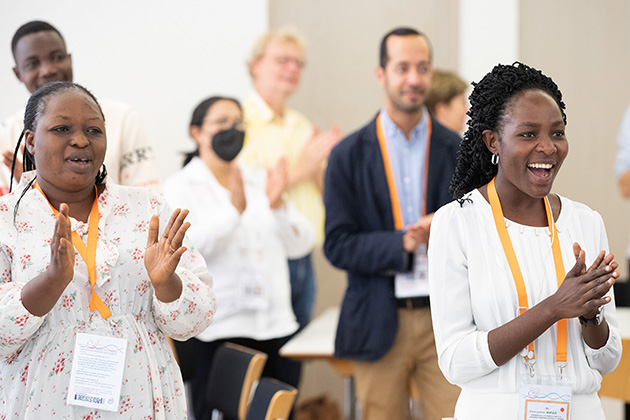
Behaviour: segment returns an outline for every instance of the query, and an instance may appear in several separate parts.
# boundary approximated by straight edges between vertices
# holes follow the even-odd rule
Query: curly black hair
[[[511,65],[497,65],[477,83],[473,83],[474,88],[469,98],[470,104],[468,128],[464,135],[455,171],[450,184],[450,191],[454,198],[460,200],[464,194],[489,182],[497,174],[497,166],[491,163],[491,153],[487,148],[482,137],[482,131],[487,130],[500,131],[508,107],[519,93],[528,90],[541,90],[551,96],[559,106],[564,123],[566,124],[565,104],[562,100],[562,94],[554,81],[539,70],[516,61]]]

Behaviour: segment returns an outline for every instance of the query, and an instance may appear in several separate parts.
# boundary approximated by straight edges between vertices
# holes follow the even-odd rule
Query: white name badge
[[[269,306],[269,301],[267,293],[267,269],[265,263],[255,263],[245,267],[240,271],[239,276],[240,293],[239,300],[240,307],[244,309],[259,310],[266,310]]]
[[[127,345],[127,339],[111,337],[93,334],[77,333],[67,401],[68,404],[111,411],[118,411]]]
[[[530,420],[570,420],[570,409],[572,394],[571,386],[530,384],[524,383],[521,387],[519,413],[519,419]]]
[[[425,296],[429,296],[428,265],[428,258],[426,245],[421,245],[414,253],[414,258],[413,271],[408,273],[398,273],[395,277],[395,294],[396,298],[403,298]]]

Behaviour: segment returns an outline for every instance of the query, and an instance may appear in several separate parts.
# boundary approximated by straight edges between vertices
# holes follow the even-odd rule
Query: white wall
[[[520,55],[520,0],[460,0],[459,19],[459,73],[465,80],[478,81],[497,64],[510,64],[519,59]]]
[[[12,71],[14,63],[10,48],[12,36],[19,26],[31,20],[46,20],[62,32],[73,59],[74,81],[83,84],[99,98],[107,98],[127,103],[138,109],[142,116],[157,156],[159,173],[162,180],[181,166],[180,151],[189,151],[195,146],[188,136],[188,126],[192,110],[203,98],[216,94],[230,95],[242,99],[251,88],[245,62],[256,38],[268,29],[268,0],[186,0],[175,2],[140,0],[133,1],[115,0],[100,2],[73,0],[48,1],[44,0],[22,1],[0,0],[0,119],[5,119],[25,105],[29,95],[26,89],[15,77]]]

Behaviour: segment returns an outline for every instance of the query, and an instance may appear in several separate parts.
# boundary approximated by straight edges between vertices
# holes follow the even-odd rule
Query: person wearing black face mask
[[[245,133],[235,125],[235,126],[229,129],[217,132],[212,138],[211,145],[212,149],[218,157],[227,162],[233,161],[242,149],[244,142]]]
[[[266,173],[240,166],[235,160],[243,146],[244,135],[241,107],[235,99],[220,97],[213,97],[204,101],[195,109],[190,127],[190,134],[197,144],[197,149],[186,156],[183,169],[170,177],[164,184],[164,194],[171,205],[184,206],[190,210],[188,220],[192,223],[187,236],[204,257],[214,276],[214,288],[220,308],[216,313],[212,327],[189,341],[175,343],[184,379],[189,381],[195,418],[210,418],[212,409],[206,402],[206,383],[214,353],[226,340],[268,353],[268,360],[263,374],[287,382],[280,367],[279,349],[298,326],[292,309],[287,258],[300,258],[310,251],[315,239],[314,228],[308,219],[283,200],[282,194],[288,181],[287,162],[282,158],[275,168]]]

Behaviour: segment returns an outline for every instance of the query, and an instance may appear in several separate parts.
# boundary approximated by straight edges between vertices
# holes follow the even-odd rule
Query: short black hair
[[[22,25],[15,33],[12,39],[11,46],[13,56],[15,59],[15,53],[17,45],[20,39],[27,35],[44,31],[51,31],[56,33],[60,36],[65,48],[65,41],[63,37],[59,31],[55,27],[48,23],[43,21],[31,21]]]
[[[488,183],[497,173],[497,166],[491,163],[491,153],[485,145],[482,134],[485,129],[499,132],[502,128],[506,111],[518,94],[528,90],[540,90],[551,96],[557,104],[562,114],[563,122],[567,122],[562,94],[554,81],[539,70],[516,61],[511,65],[497,65],[477,83],[473,83],[474,88],[469,98],[470,104],[468,128],[464,135],[456,168],[450,184],[450,192],[458,201],[465,194]]]
[[[243,110],[242,109],[240,102],[234,98],[230,97],[220,96],[213,96],[202,101],[194,110],[191,118],[190,127],[196,126],[201,127],[208,111],[215,103],[219,101],[224,100],[230,101],[237,105],[239,109]],[[197,147],[194,151],[185,153],[184,161],[182,166],[186,166],[194,157],[199,156],[199,148]]]
[[[430,53],[430,57],[432,57],[432,47],[430,42],[427,36],[423,33],[412,28],[406,27],[400,27],[392,30],[385,35],[382,39],[380,46],[380,67],[385,68],[388,60],[387,41],[390,36],[420,36],[424,38],[429,45]]]

